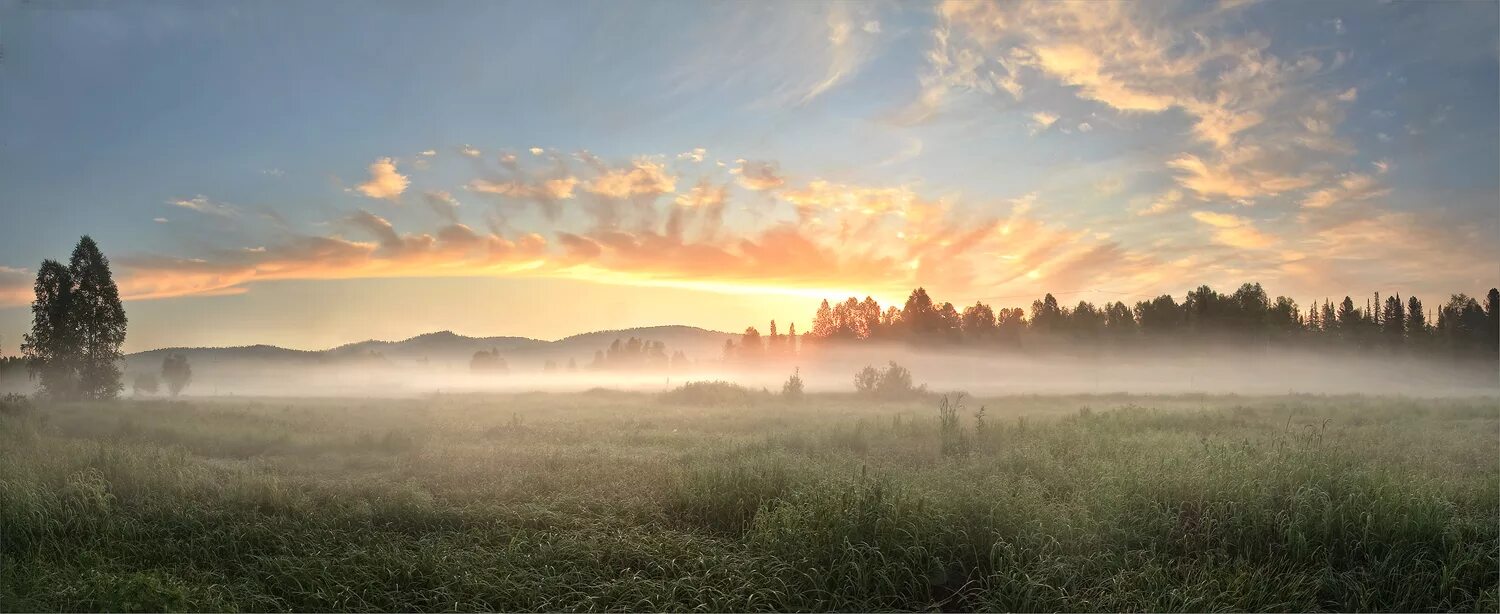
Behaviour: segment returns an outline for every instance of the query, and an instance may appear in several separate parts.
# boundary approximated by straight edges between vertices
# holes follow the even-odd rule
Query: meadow
[[[812,394],[794,402],[771,394],[709,387],[672,394],[616,392],[449,395],[407,399],[196,399],[41,405],[0,415],[0,608],[7,610],[413,611],[668,610],[1369,611],[1500,611],[1500,400],[1357,396],[1016,396],[974,399],[928,395],[886,402],[842,394]]]

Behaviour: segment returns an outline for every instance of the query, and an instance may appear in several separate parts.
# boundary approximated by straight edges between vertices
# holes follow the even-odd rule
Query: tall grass
[[[1496,611],[1500,576],[1500,406],[1494,399],[1432,400],[1362,397],[1022,397],[977,400],[982,418],[953,400],[869,404],[849,395],[810,395],[796,411],[770,394],[722,404],[716,395],[667,403],[660,395],[596,392],[573,395],[458,396],[402,401],[281,400],[47,405],[0,417],[0,608],[7,610],[999,610],[1421,610]]]

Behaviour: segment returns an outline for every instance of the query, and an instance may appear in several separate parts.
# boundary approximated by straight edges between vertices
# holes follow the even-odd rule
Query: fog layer
[[[472,372],[468,364],[407,361],[348,364],[291,364],[278,361],[238,360],[192,364],[194,377],[184,396],[409,396],[441,393],[575,391],[599,388],[658,392],[692,381],[721,380],[776,393],[793,370],[799,371],[809,392],[851,392],[854,373],[865,366],[885,367],[892,360],[911,370],[914,382],[934,392],[961,391],[976,395],[1039,394],[1197,394],[1396,394],[1416,396],[1500,395],[1500,376],[1490,361],[1421,358],[1384,353],[1321,353],[1293,350],[1244,351],[1233,347],[1205,347],[1137,352],[1064,352],[1033,354],[962,351],[930,351],[904,346],[861,345],[857,348],[825,349],[815,354],[748,365],[702,360],[668,370],[610,370],[585,367],[543,369],[542,365],[509,363],[506,372]],[[128,374],[154,368],[151,364],[128,365]]]

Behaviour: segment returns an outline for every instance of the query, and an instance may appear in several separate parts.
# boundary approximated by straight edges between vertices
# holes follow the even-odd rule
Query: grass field
[[[879,403],[845,395],[812,395],[794,404],[767,395],[599,393],[432,397],[402,400],[194,400],[45,406],[0,420],[0,606],[7,610],[1295,610],[1500,610],[1500,403],[1494,399],[1434,400],[1385,397],[1050,396],[972,399],[942,416],[938,397]]]

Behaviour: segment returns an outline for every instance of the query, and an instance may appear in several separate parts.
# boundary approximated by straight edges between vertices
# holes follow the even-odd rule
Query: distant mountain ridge
[[[582,333],[552,341],[513,336],[469,337],[446,330],[423,334],[399,341],[369,340],[351,343],[323,350],[298,350],[263,344],[225,347],[168,347],[133,353],[126,356],[127,364],[133,366],[161,361],[168,354],[185,354],[191,363],[215,362],[330,363],[369,358],[373,353],[393,362],[421,361],[440,362],[467,362],[476,351],[496,350],[509,361],[533,359],[540,361],[573,359],[583,364],[591,360],[595,350],[604,350],[616,339],[640,338],[664,343],[669,352],[680,350],[694,358],[713,358],[720,354],[725,340],[735,338],[735,334],[682,325],[664,325]]]

